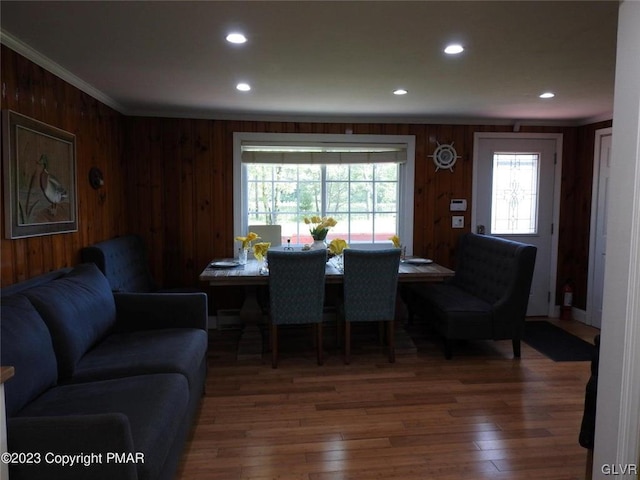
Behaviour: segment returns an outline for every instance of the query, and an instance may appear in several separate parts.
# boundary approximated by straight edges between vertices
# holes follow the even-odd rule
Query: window
[[[538,204],[538,178],[540,154],[536,153],[495,153],[493,160],[493,177],[491,234],[537,234]]]
[[[302,219],[306,216],[316,215],[333,217],[339,222],[331,231],[331,236],[343,238],[349,243],[365,242],[374,243],[385,242],[398,231],[398,164],[362,164],[330,165],[292,165],[246,164],[247,205],[248,224],[282,224],[284,238],[290,238],[293,244],[313,242],[308,230]]]
[[[234,139],[235,230],[245,232],[247,225],[264,224],[281,224],[283,240],[291,239],[292,244],[310,243],[312,239],[307,225],[303,221],[304,217],[315,215],[334,217],[339,223],[330,230],[328,239],[340,237],[352,245],[389,244],[389,237],[395,234],[399,235],[408,252],[412,251],[414,137],[401,136],[337,135],[260,134],[236,133]]]

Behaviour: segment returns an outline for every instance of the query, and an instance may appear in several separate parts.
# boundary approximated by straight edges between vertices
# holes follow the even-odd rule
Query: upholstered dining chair
[[[351,334],[351,322],[385,322],[387,326],[387,334],[389,362],[395,363],[394,324],[397,284],[401,249],[367,250],[345,249],[343,253],[344,265],[344,292],[342,310],[345,326],[344,362],[350,364]]]
[[[256,233],[260,238],[260,242],[269,242],[271,247],[282,246],[282,229],[281,225],[249,225],[248,231]]]
[[[269,303],[270,331],[272,355],[272,367],[277,369],[278,361],[278,325],[288,325],[315,324],[315,340],[318,366],[323,364],[322,346],[322,325],[325,290],[325,273],[327,257],[326,250],[298,252],[284,251],[270,251],[268,255],[269,271]]]

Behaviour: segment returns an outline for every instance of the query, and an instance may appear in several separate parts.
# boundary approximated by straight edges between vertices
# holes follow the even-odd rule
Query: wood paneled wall
[[[430,257],[445,265],[453,266],[456,241],[460,233],[470,229],[470,209],[464,214],[466,229],[451,230],[449,203],[451,198],[466,198],[471,202],[473,139],[474,131],[512,131],[510,126],[402,124],[316,123],[242,121],[173,120],[146,118],[131,118],[126,121],[128,166],[130,166],[128,191],[136,197],[129,199],[134,210],[132,229],[143,235],[152,247],[157,276],[169,285],[197,284],[197,276],[204,265],[214,257],[233,256],[233,239],[239,232],[233,232],[232,190],[233,132],[322,133],[387,134],[414,135],[416,140],[415,204],[414,217],[414,254]],[[584,146],[580,143],[593,136],[594,125],[585,128],[523,127],[522,132],[562,133],[564,137],[561,220],[558,282],[559,288],[567,277],[573,279],[576,289],[576,307],[585,308],[590,206],[590,189],[593,142]],[[430,157],[438,143],[454,142],[460,158],[453,171],[436,171]]]
[[[561,289],[565,282],[569,281],[574,289],[574,306],[586,310],[588,275],[589,248],[590,232],[595,134],[596,130],[613,126],[611,121],[606,121],[568,130],[565,134],[564,142],[571,142],[571,155],[564,157],[563,162],[559,239],[558,288],[556,296],[556,304],[562,304]]]
[[[2,105],[72,132],[78,136],[79,232],[24,240],[2,240],[2,283],[6,284],[78,261],[79,247],[125,233],[139,233],[148,243],[153,273],[164,286],[199,285],[197,277],[204,265],[213,258],[233,255],[233,213],[233,132],[334,133],[415,135],[416,141],[414,252],[450,266],[454,263],[454,248],[459,234],[470,229],[470,208],[465,214],[465,230],[451,230],[449,204],[450,198],[467,198],[471,203],[473,134],[480,131],[511,132],[511,126],[354,123],[323,123],[236,121],[125,117],[103,105],[9,50],[2,47]],[[575,305],[585,309],[586,295],[594,130],[612,125],[605,122],[585,127],[521,127],[522,132],[562,133],[564,137],[561,213],[559,239],[558,286],[571,277],[576,288]],[[430,157],[438,143],[454,143],[460,156],[453,171],[436,171]],[[107,185],[102,191],[92,191],[85,180],[90,165],[98,165],[104,172]],[[238,299],[233,295],[221,295],[218,291],[216,307],[224,308]]]
[[[1,267],[0,280],[2,285],[14,283],[54,269],[79,263],[79,249],[83,246],[127,232],[128,227],[126,222],[127,206],[124,185],[122,158],[123,129],[122,115],[9,49],[3,45],[1,52],[1,109],[9,109],[69,132],[76,136],[78,221],[78,232],[9,240],[5,239],[4,222],[2,222],[2,238],[0,242]],[[94,165],[103,171],[106,186],[99,190],[93,190],[88,184],[88,171]],[[2,208],[4,216],[4,198],[1,198]],[[2,187],[4,191],[4,169]]]

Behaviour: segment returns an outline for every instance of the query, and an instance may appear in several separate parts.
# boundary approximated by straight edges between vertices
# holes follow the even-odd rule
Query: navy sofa
[[[410,322],[416,314],[429,321],[445,339],[445,358],[452,358],[452,342],[457,339],[499,340],[511,339],[515,358],[520,356],[520,347],[537,250],[534,246],[490,236],[467,233],[460,236],[456,251],[455,275],[445,283],[429,285],[411,285],[403,295],[408,306]]]
[[[33,463],[9,465],[11,480],[28,479],[156,480],[173,479],[203,393],[207,363],[207,299],[205,293],[165,294],[113,293],[107,280],[94,264],[83,264],[71,269],[63,269],[2,289],[1,364],[15,367],[15,376],[5,384],[9,452],[29,452]],[[61,464],[64,458],[78,462],[73,466]]]

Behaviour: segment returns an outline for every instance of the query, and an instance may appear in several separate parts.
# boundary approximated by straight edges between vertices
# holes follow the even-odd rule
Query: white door
[[[553,314],[557,253],[557,244],[554,240],[554,219],[558,217],[556,207],[558,192],[555,182],[556,172],[561,140],[561,135],[507,134],[493,134],[477,133],[475,137],[474,182],[472,221],[472,229],[476,232],[531,244],[537,247],[536,262],[527,312],[527,316],[547,316]]]
[[[604,282],[604,274],[606,255],[606,227],[609,192],[609,173],[610,169],[612,128],[599,130],[596,134],[594,157],[594,175],[591,228],[590,251],[590,272],[588,290],[587,316],[589,324],[601,329]]]

